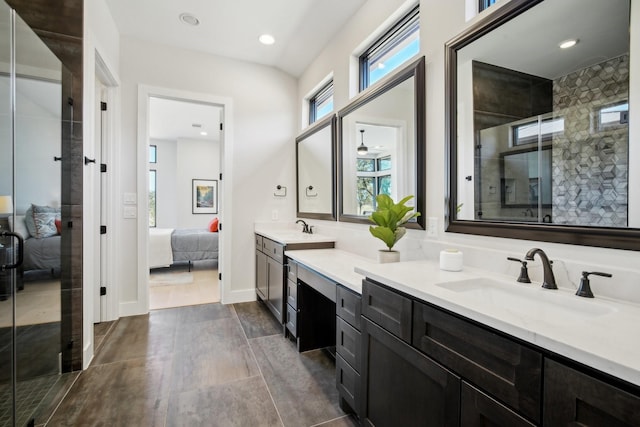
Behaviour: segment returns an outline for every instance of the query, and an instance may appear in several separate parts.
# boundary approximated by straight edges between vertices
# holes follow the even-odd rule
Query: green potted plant
[[[406,228],[401,226],[410,220],[421,215],[420,212],[412,212],[414,208],[404,204],[414,197],[409,195],[395,204],[391,197],[385,194],[379,194],[376,198],[377,206],[376,211],[369,216],[369,220],[377,225],[369,227],[370,233],[384,242],[388,249],[380,250],[379,255],[380,262],[397,262],[400,258],[399,252],[393,250],[393,246],[406,234]]]

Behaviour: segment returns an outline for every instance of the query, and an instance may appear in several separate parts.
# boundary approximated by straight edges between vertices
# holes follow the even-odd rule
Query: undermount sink
[[[523,285],[515,282],[510,283],[488,278],[476,278],[437,284],[437,286],[450,290],[483,303],[500,306],[507,310],[524,316],[553,321],[559,321],[582,320],[601,316],[616,312],[616,308],[595,299],[582,298],[563,291],[545,289],[535,285]]]

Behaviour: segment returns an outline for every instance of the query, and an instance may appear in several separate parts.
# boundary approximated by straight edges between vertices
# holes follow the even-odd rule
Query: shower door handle
[[[3,271],[17,268],[22,265],[24,258],[24,241],[22,237],[18,234],[13,232],[5,231],[0,232],[0,237],[3,237],[7,236],[16,238],[18,241],[18,256],[17,261],[13,264],[4,264],[5,260],[1,260],[0,267],[0,271]]]

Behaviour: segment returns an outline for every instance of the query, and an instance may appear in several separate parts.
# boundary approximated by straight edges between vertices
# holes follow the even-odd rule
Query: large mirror
[[[336,193],[335,189],[336,163],[336,119],[334,115],[316,123],[296,138],[297,198],[297,217],[332,220],[336,220]]]
[[[417,211],[425,212],[425,66],[422,57],[395,74],[366,90],[338,113],[338,125],[341,185],[341,196],[340,221],[369,223],[367,218],[376,208],[376,196],[383,193],[389,195],[396,201],[408,195],[416,196],[409,203],[413,203]],[[412,220],[407,227],[424,229],[424,215]]]
[[[629,137],[630,105],[629,76],[634,74],[630,67],[630,0],[512,0],[467,31],[447,43],[447,117],[450,166],[448,231],[475,234],[627,249],[640,250],[640,192],[629,189],[629,177],[640,169],[640,157],[632,155],[634,148]]]

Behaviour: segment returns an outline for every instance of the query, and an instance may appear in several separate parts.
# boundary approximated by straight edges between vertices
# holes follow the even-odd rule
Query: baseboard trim
[[[140,306],[143,305],[138,301],[130,301],[128,302],[121,302],[119,306],[119,310],[120,316],[118,317],[125,317],[139,315],[148,314],[148,308]]]
[[[249,288],[251,289],[235,290],[230,291],[224,293],[223,299],[221,301],[222,304],[233,304],[238,303],[256,301],[256,293],[255,288]]]

